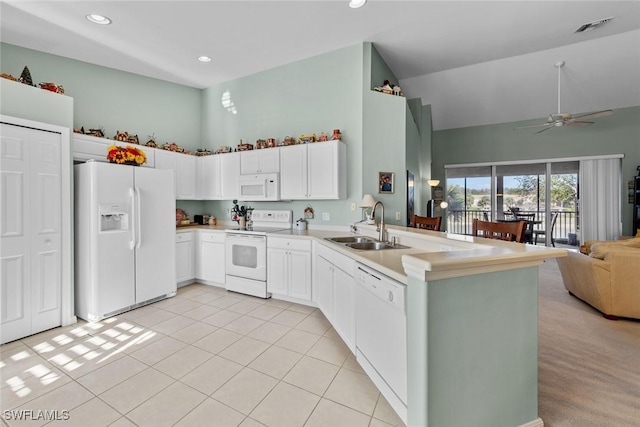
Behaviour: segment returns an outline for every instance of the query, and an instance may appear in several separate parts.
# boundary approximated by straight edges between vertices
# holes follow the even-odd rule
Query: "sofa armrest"
[[[611,293],[611,283],[610,262],[599,259],[593,258],[583,254],[573,252],[569,252],[566,257],[561,257],[556,259],[560,270],[565,288],[571,293],[577,297],[605,313],[611,313],[612,304]]]
[[[614,313],[619,316],[636,318],[640,317],[640,266],[638,265],[640,261],[640,249],[636,248],[619,249],[607,251],[604,261],[610,263],[611,275],[611,291]]]

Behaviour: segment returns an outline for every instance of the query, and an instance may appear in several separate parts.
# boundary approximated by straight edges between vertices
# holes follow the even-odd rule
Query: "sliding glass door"
[[[462,234],[471,234],[471,225],[473,218],[493,221],[511,218],[521,215],[531,220],[532,243],[552,245],[558,242],[577,245],[578,215],[578,183],[579,161],[558,162],[524,163],[502,164],[487,166],[447,167],[446,172],[446,183],[449,206],[447,220],[447,231]]]

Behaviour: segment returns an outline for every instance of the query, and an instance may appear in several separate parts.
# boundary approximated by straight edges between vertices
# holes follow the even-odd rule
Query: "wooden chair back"
[[[442,217],[426,217],[415,215],[413,215],[412,223],[414,228],[427,229],[427,230],[440,231]]]
[[[472,230],[473,235],[479,237],[523,243],[525,235],[525,221],[511,222],[500,222],[502,223],[481,221],[477,219],[473,219]]]

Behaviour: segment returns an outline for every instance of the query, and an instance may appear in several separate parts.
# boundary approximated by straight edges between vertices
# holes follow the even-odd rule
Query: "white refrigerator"
[[[175,193],[173,171],[90,161],[74,166],[75,234],[75,307],[77,316],[88,321],[96,321],[176,294],[175,265]]]

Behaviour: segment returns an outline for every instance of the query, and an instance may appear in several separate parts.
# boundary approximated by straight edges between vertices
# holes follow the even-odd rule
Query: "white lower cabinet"
[[[196,261],[196,278],[206,284],[214,284],[223,285],[225,281],[225,234],[222,232],[215,232],[202,230],[198,230],[198,243]]]
[[[291,297],[297,300],[307,301],[311,301],[312,294],[311,289],[311,244],[310,240],[302,239],[292,239],[267,237],[267,288],[268,292],[281,296]]]
[[[353,273],[355,266],[354,260],[321,244],[316,245],[316,265],[314,285],[315,302],[351,351],[355,353],[355,287]]]
[[[194,270],[194,234],[191,230],[187,232],[180,232],[176,234],[176,282],[179,284],[192,281],[195,277]]]

